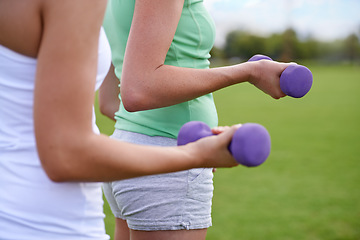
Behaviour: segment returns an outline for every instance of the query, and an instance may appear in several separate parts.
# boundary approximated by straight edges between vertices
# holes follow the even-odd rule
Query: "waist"
[[[118,129],[144,134],[151,136],[162,136],[172,138],[177,138],[178,132],[183,124],[190,121],[203,121],[211,127],[217,126],[218,122],[216,108],[213,99],[212,94],[208,94],[193,100],[168,107],[144,111],[134,112],[131,113],[126,111],[121,104],[119,111],[115,115],[116,120],[115,128]]]

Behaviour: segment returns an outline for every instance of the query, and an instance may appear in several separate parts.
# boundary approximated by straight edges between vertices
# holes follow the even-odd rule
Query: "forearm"
[[[137,111],[169,106],[197,98],[201,96],[235,84],[248,81],[251,73],[252,65],[245,63],[240,65],[215,68],[205,69],[201,69],[185,68],[166,65],[162,65],[152,71],[140,75],[132,74],[128,76],[125,71],[121,87],[121,93],[124,104],[128,111]],[[135,73],[131,69],[130,73]]]
[[[165,65],[166,57],[175,35],[183,9],[184,0],[166,1],[161,0],[151,1],[141,0],[143,1],[136,1],[134,14],[128,39],[122,68],[121,85],[121,95],[124,106],[129,111],[137,111],[169,106],[199,97],[206,94],[236,83],[242,82],[247,80],[248,69],[248,64],[243,64],[236,67],[228,67],[213,69],[199,69]],[[178,56],[183,60],[190,62],[197,61],[196,57],[182,56]]]
[[[86,181],[99,182],[119,180],[147,175],[177,171],[197,167],[204,165],[204,160],[200,155],[188,154],[188,151],[184,151],[185,146],[181,148],[169,147],[149,147],[132,144],[111,139],[106,136],[102,135],[91,134],[82,140],[69,139],[59,144],[57,149],[50,152],[42,151],[40,155],[44,169],[48,175],[52,180],[57,182],[72,181]]]
[[[93,113],[94,88],[96,76],[99,32],[106,4],[101,0],[84,8],[84,1],[46,1],[46,13],[44,17],[45,27],[43,31],[41,45],[38,55],[34,97],[34,130],[38,155],[45,171],[52,180],[60,182],[65,181],[110,181],[152,174],[176,171],[197,167],[229,167],[237,165],[227,149],[233,133],[228,134],[220,134],[218,138],[212,137],[181,147],[152,147],[140,146],[111,139],[106,136],[93,134],[91,117]],[[73,24],[74,20],[80,24]]]
[[[178,147],[162,147],[138,145],[112,139],[104,135],[99,135],[88,132],[84,134],[77,130],[65,131],[57,137],[49,139],[51,141],[41,141],[38,145],[39,154],[43,167],[50,179],[57,182],[72,181],[93,181],[97,182],[112,181],[148,175],[172,172],[195,168],[233,167],[238,165],[228,150],[229,145],[233,135],[239,126],[233,126],[230,128],[224,129],[214,136],[206,137],[194,142]]]
[[[280,64],[273,61],[267,61],[247,62],[227,67],[207,69],[198,69],[165,65],[167,54],[170,48],[178,27],[183,7],[184,0],[170,1],[157,0],[153,1],[140,0],[136,1],[134,14],[128,39],[122,68],[121,85],[121,97],[126,110],[131,111],[139,111],[169,106],[190,100],[211,92],[236,84],[248,81],[272,97],[277,98],[284,96],[280,89],[279,78],[285,67]],[[184,55],[184,59],[190,61],[197,61],[196,57],[192,58]]]

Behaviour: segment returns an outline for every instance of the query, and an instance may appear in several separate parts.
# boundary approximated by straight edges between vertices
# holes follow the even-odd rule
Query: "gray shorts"
[[[204,168],[165,174],[154,175],[106,183],[103,184],[104,193],[114,215],[118,218],[126,220],[129,228],[136,230],[150,231],[165,230],[196,229],[208,228],[212,225],[211,220],[211,208],[213,192],[213,176],[212,169]],[[141,134],[119,130],[115,130],[112,138],[124,141],[145,145],[172,146],[176,146],[176,140],[169,138],[157,136],[153,137]]]

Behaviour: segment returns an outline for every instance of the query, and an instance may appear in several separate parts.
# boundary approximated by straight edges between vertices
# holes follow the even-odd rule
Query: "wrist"
[[[185,157],[187,160],[190,168],[199,168],[208,167],[209,162],[208,160],[198,146],[200,146],[196,143],[190,143],[179,147],[184,153]]]
[[[246,64],[247,66],[247,81],[252,84],[256,86],[259,81],[258,74],[258,62],[247,62],[243,64]]]

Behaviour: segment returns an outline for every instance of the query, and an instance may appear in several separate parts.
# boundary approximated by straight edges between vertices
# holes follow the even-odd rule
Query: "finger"
[[[219,127],[215,127],[211,129],[212,133],[216,135],[221,133],[229,129],[231,127],[227,126],[217,126]]]
[[[232,137],[238,128],[241,127],[241,124],[238,124],[231,127],[227,127],[229,128],[221,134],[218,135],[218,141],[227,146],[230,142],[232,138]]]

